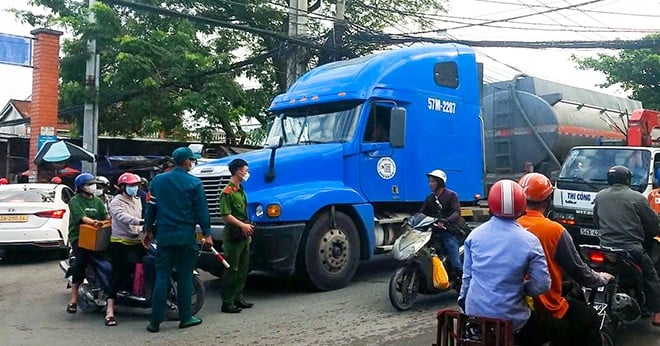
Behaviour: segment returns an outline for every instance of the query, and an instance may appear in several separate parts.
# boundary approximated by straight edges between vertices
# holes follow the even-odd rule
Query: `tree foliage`
[[[237,137],[246,137],[239,124],[246,118],[256,119],[265,127],[267,120],[266,110],[273,95],[285,91],[287,60],[292,52],[300,53],[310,69],[319,63],[366,54],[385,46],[359,39],[364,33],[379,32],[391,26],[425,29],[431,24],[421,17],[414,17],[409,13],[444,11],[445,0],[349,0],[345,12],[346,23],[335,32],[332,24],[336,1],[326,1],[309,16],[309,33],[303,45],[284,39],[288,31],[288,0],[143,0],[138,2],[187,14],[189,18],[173,17],[97,2],[93,10],[96,21],[92,25],[88,20],[87,0],[30,0],[31,5],[49,10],[49,15],[38,15],[30,11],[14,11],[20,19],[35,26],[62,26],[72,37],[63,43],[64,56],[61,61],[60,115],[70,116],[81,124],[83,103],[96,97],[86,88],[85,73],[88,39],[96,39],[101,75],[99,94],[101,131],[117,135],[143,135],[164,131],[186,135],[187,131],[183,124],[184,115],[198,119],[202,134],[211,134],[210,129],[220,127],[225,132],[228,143],[235,143]],[[237,30],[201,22],[193,17],[203,17],[262,30]],[[258,88],[244,90],[237,81],[237,77],[246,77],[258,83]],[[339,42],[339,33],[343,33],[343,47]]]
[[[581,69],[591,69],[603,72],[606,76],[606,82],[600,85],[602,87],[608,87],[619,83],[625,91],[632,93],[629,95],[634,99],[641,101],[645,108],[654,109],[660,109],[660,50],[656,49],[637,49],[623,50],[615,56],[600,53],[596,58],[587,58],[581,59],[574,56],[573,58]],[[648,38],[660,38],[660,35],[652,35]]]

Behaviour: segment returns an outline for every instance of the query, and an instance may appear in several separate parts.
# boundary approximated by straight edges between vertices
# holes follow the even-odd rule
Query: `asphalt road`
[[[232,315],[219,312],[220,305],[219,280],[203,273],[207,295],[206,303],[198,316],[205,320],[201,326],[179,331],[175,322],[162,323],[160,333],[152,334],[145,331],[149,310],[117,308],[118,327],[104,327],[102,313],[81,313],[69,315],[64,310],[69,297],[62,274],[57,266],[57,261],[45,259],[41,256],[30,256],[22,258],[6,260],[0,263],[0,345],[71,345],[75,344],[100,345],[249,345],[430,345],[435,339],[435,313],[439,308],[455,306],[456,293],[449,292],[435,296],[422,297],[412,311],[398,312],[390,305],[387,292],[389,277],[397,264],[385,256],[361,265],[353,283],[348,288],[330,292],[314,293],[303,290],[291,284],[262,275],[250,275],[246,295],[248,300],[255,303],[254,308]],[[619,345],[660,345],[660,330],[651,330],[649,321],[645,320],[633,325],[623,327],[618,334]]]

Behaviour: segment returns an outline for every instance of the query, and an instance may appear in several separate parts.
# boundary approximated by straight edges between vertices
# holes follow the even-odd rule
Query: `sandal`
[[[67,305],[66,312],[71,314],[75,314],[77,311],[77,303],[71,303]]]
[[[105,325],[108,326],[116,326],[117,324],[117,322],[114,316],[110,316],[105,318]]]

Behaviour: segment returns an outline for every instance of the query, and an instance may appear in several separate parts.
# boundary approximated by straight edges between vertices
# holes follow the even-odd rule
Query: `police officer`
[[[147,328],[148,332],[158,332],[160,324],[163,321],[169,284],[173,268],[176,268],[178,278],[177,295],[180,322],[178,328],[188,328],[202,323],[201,319],[193,317],[191,311],[193,283],[193,272],[198,249],[195,230],[196,225],[200,226],[206,243],[212,245],[210,230],[210,218],[204,190],[201,181],[187,172],[193,167],[194,155],[188,147],[181,147],[173,151],[172,157],[176,165],[171,171],[155,176],[150,185],[150,197],[145,217],[145,225],[146,233],[143,241],[146,247],[155,235],[158,246],[156,261],[156,278],[152,300],[152,310]],[[155,224],[159,225],[154,229]]]
[[[250,308],[254,305],[245,301],[243,297],[243,292],[249,267],[249,243],[254,230],[253,225],[249,223],[247,212],[247,198],[241,183],[248,180],[249,176],[248,163],[242,159],[235,159],[230,162],[229,167],[231,175],[230,181],[220,195],[219,200],[220,212],[226,224],[223,234],[223,247],[226,259],[231,266],[222,277],[221,292],[223,301],[221,311],[227,313],[238,313],[244,308]]]

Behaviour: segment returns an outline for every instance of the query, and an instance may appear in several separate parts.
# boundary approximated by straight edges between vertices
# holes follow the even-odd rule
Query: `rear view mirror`
[[[403,148],[404,146],[405,138],[406,108],[396,107],[392,107],[390,114],[390,141],[392,148]]]

